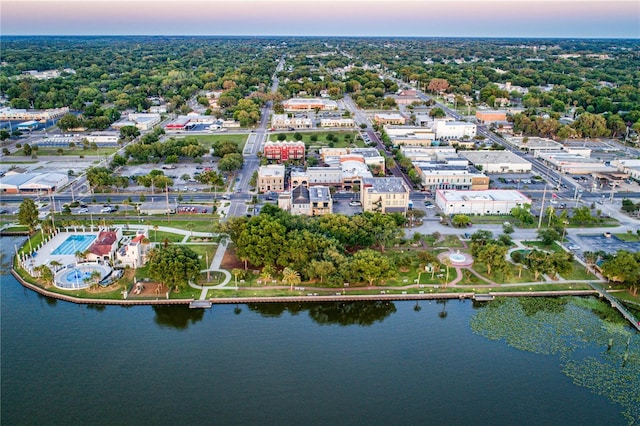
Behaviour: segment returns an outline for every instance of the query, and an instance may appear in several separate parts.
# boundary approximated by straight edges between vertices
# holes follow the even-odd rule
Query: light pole
[[[561,239],[561,244],[562,242],[563,244],[566,233],[566,228],[569,223],[568,221],[564,220],[563,223],[563,231]]]

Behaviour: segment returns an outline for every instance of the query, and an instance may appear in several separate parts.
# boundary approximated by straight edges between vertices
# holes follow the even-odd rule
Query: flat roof
[[[459,155],[474,163],[507,163],[530,164],[530,162],[509,151],[484,151],[458,151]]]
[[[363,183],[365,186],[365,190],[370,192],[385,193],[389,193],[408,192],[408,189],[401,178],[395,177],[380,177],[376,178],[364,178]]]
[[[444,199],[448,202],[461,201],[486,201],[515,202],[525,204],[525,203],[530,204],[531,200],[519,191],[515,190],[504,190],[491,189],[487,190],[438,190],[437,193],[441,194]]]
[[[266,166],[260,166],[258,172],[260,176],[284,176],[285,169],[285,165],[268,165]]]

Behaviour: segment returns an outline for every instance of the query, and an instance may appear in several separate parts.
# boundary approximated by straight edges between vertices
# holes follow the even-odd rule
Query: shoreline
[[[474,292],[452,293],[406,294],[341,295],[293,296],[237,297],[213,298],[204,299],[212,304],[283,303],[343,302],[364,301],[409,301],[445,299],[476,300],[476,296],[487,297],[551,297],[574,296],[598,296],[598,292],[594,290],[566,290],[550,291],[511,292],[494,292],[478,294]],[[44,296],[76,304],[101,305],[143,306],[148,305],[190,305],[196,299],[153,299],[137,300],[97,299],[81,298],[49,291],[25,281],[12,267],[11,274],[22,286]]]

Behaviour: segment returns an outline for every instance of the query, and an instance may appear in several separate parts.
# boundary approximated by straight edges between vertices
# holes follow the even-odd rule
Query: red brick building
[[[305,146],[303,142],[265,142],[263,154],[265,158],[269,160],[275,160],[282,162],[289,160],[299,160],[305,158]]]

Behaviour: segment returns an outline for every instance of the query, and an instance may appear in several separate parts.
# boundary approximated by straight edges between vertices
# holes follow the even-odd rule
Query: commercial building
[[[316,216],[333,213],[333,204],[329,188],[324,186],[316,186],[309,188],[303,185],[294,188],[290,193],[286,192],[281,194],[278,199],[278,206],[284,210],[286,210],[295,215],[303,215]]]
[[[465,167],[445,165],[419,163],[415,163],[414,166],[418,172],[421,178],[423,187],[429,190],[447,189],[464,190],[488,190],[490,178],[483,174],[472,171]]]
[[[373,167],[384,167],[385,163],[385,159],[376,148],[369,147],[367,148],[321,148],[320,153],[322,161],[331,165],[337,165],[343,160],[347,160],[349,156],[354,156],[353,158],[359,157],[366,165]]]
[[[146,131],[152,129],[155,125],[160,123],[161,119],[160,114],[146,113],[130,113],[127,117],[116,122],[112,124],[112,128],[119,129],[126,126],[134,126],[142,131]]]
[[[475,124],[461,121],[451,121],[439,119],[434,121],[435,133],[436,138],[441,140],[460,139],[471,139],[476,136],[477,127]]]
[[[258,174],[257,185],[259,192],[282,192],[285,188],[285,169],[284,165],[268,165],[259,167]]]
[[[452,156],[457,154],[455,148],[448,146],[400,146],[400,151],[404,157],[408,158],[413,162],[434,162],[438,161],[439,155]]]
[[[575,174],[589,174],[595,172],[614,172],[615,168],[606,165],[599,160],[590,158],[564,151],[544,151],[536,153],[536,157],[540,159],[546,164],[562,173]]]
[[[476,117],[477,121],[481,124],[488,124],[505,122],[507,120],[506,115],[507,115],[506,111],[498,110],[476,110]]]
[[[519,191],[513,190],[493,190],[474,191],[452,190],[437,190],[435,200],[437,206],[447,215],[461,214],[472,215],[504,215],[509,214],[514,207],[523,207],[526,205],[531,205],[531,199],[527,197]]]
[[[404,125],[406,122],[406,118],[398,113],[375,113],[374,116],[374,120],[377,125],[384,125],[388,124],[393,125]]]
[[[263,152],[265,158],[269,160],[275,160],[281,162],[292,160],[301,160],[305,158],[305,144],[300,141],[288,141],[284,142],[265,142]]]
[[[324,118],[320,120],[320,127],[327,128],[336,128],[355,127],[355,121],[350,118]]]
[[[6,175],[0,179],[0,193],[9,194],[53,193],[68,182],[68,178],[67,174],[55,173],[24,173],[20,174]]]
[[[360,198],[362,205],[364,211],[378,212],[383,213],[399,213],[406,214],[409,204],[410,189],[403,180],[402,178],[392,177],[385,177],[377,178],[369,177],[363,179],[360,192]]]
[[[528,161],[509,151],[458,151],[458,154],[466,159],[477,168],[486,173],[528,173],[532,171],[532,164]]]
[[[39,122],[34,120],[24,122],[20,123],[15,128],[19,131],[30,131],[34,130],[38,128],[40,124]]]
[[[121,228],[116,228],[113,231],[104,229],[99,232],[96,238],[93,242],[87,249],[87,254],[86,259],[89,261],[113,261],[118,247],[118,243],[122,237],[122,232]]]
[[[307,181],[309,186],[319,185],[332,186],[342,186],[342,168],[338,166],[334,167],[308,167],[306,171]],[[304,184],[303,180],[293,183],[293,173],[292,176],[292,187],[294,187],[298,184]]]
[[[622,160],[615,160],[611,162],[612,166],[617,168],[620,171],[627,174],[630,178],[640,182],[640,159],[624,159]]]
[[[283,108],[287,111],[314,110],[326,111],[331,110],[337,110],[338,108],[337,102],[329,99],[319,98],[293,98],[282,102]]]
[[[276,129],[286,129],[290,128],[299,129],[307,129],[312,128],[312,120],[306,117],[290,117],[286,114],[273,114],[271,122],[272,127]]]
[[[0,120],[8,120],[12,121],[23,120],[33,120],[38,121],[54,119],[63,116],[70,112],[68,107],[40,110],[15,109],[8,107],[4,107],[0,109]]]
[[[506,137],[505,140],[512,145],[523,151],[530,152],[534,153],[544,151],[553,151],[560,150],[564,147],[561,144],[550,139],[537,137]]]

